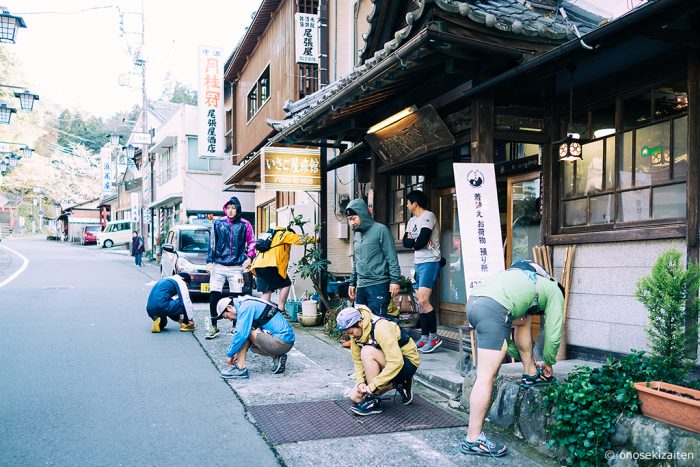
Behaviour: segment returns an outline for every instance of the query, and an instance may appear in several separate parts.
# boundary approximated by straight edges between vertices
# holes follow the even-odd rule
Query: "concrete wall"
[[[644,328],[647,324],[648,312],[634,296],[636,283],[642,276],[650,275],[652,267],[660,253],[669,248],[677,248],[685,258],[686,249],[684,240],[667,240],[578,245],[575,253],[574,264],[566,327],[568,344],[625,353],[629,353],[630,349],[646,350],[648,347]],[[554,251],[554,262],[555,276],[559,279],[562,275],[565,247],[556,247]]]

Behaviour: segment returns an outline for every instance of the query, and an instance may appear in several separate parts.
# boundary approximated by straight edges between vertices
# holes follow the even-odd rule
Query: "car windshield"
[[[86,232],[98,232],[101,230],[101,226],[87,226],[85,229]]]
[[[207,252],[209,246],[210,230],[199,229],[197,230],[182,230],[180,233],[180,246],[179,250],[183,252]]]

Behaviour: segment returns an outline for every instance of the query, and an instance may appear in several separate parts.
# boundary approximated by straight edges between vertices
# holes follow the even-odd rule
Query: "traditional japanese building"
[[[459,161],[495,163],[505,258],[530,257],[536,244],[553,246],[555,269],[561,270],[564,245],[577,245],[567,323],[569,353],[593,357],[645,347],[646,311],[633,295],[637,278],[648,274],[659,252],[672,246],[681,250],[689,260],[698,261],[698,20],[699,2],[686,0],[653,0],[610,22],[567,2],[499,0],[458,2],[437,0],[408,2],[355,2],[358,10],[366,9],[367,31],[357,34],[358,62],[352,72],[311,95],[287,105],[285,118],[271,126],[278,131],[270,143],[294,145],[301,141],[352,142],[353,146],[328,163],[330,169],[354,163],[357,173],[356,195],[364,195],[373,206],[376,219],[390,226],[398,246],[406,223],[405,194],[416,187],[429,193],[441,227],[441,249],[450,266],[443,268],[435,300],[444,337],[454,336],[450,329],[465,323],[465,286],[461,266],[462,254],[452,164]],[[561,147],[567,134],[576,134],[581,149]],[[401,258],[403,270],[410,269],[410,251]],[[381,136],[371,128],[379,123]]]

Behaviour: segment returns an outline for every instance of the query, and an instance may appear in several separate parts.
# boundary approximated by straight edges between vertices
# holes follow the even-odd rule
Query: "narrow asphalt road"
[[[179,332],[172,322],[162,334],[151,334],[149,321],[145,314],[145,303],[150,287],[151,278],[133,265],[130,257],[96,249],[32,238],[3,241],[2,245],[20,253],[29,259],[28,269],[0,289],[0,322],[3,328],[0,343],[0,465],[228,465],[253,462],[257,465],[279,465],[278,458],[253,425],[245,419],[243,408],[229,386],[218,378],[217,371],[192,334]],[[24,262],[10,251],[0,247],[0,285]]]

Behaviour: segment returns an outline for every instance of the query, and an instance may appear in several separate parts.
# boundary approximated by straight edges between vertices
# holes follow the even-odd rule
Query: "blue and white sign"
[[[462,258],[464,269],[467,299],[472,289],[489,275],[504,270],[504,258],[494,164],[460,163],[454,163],[454,171],[460,229]]]
[[[111,150],[108,148],[103,148],[100,153],[101,167],[101,179],[100,177],[101,190],[103,194],[110,193],[112,192],[112,182],[114,173],[113,170],[113,166]]]

